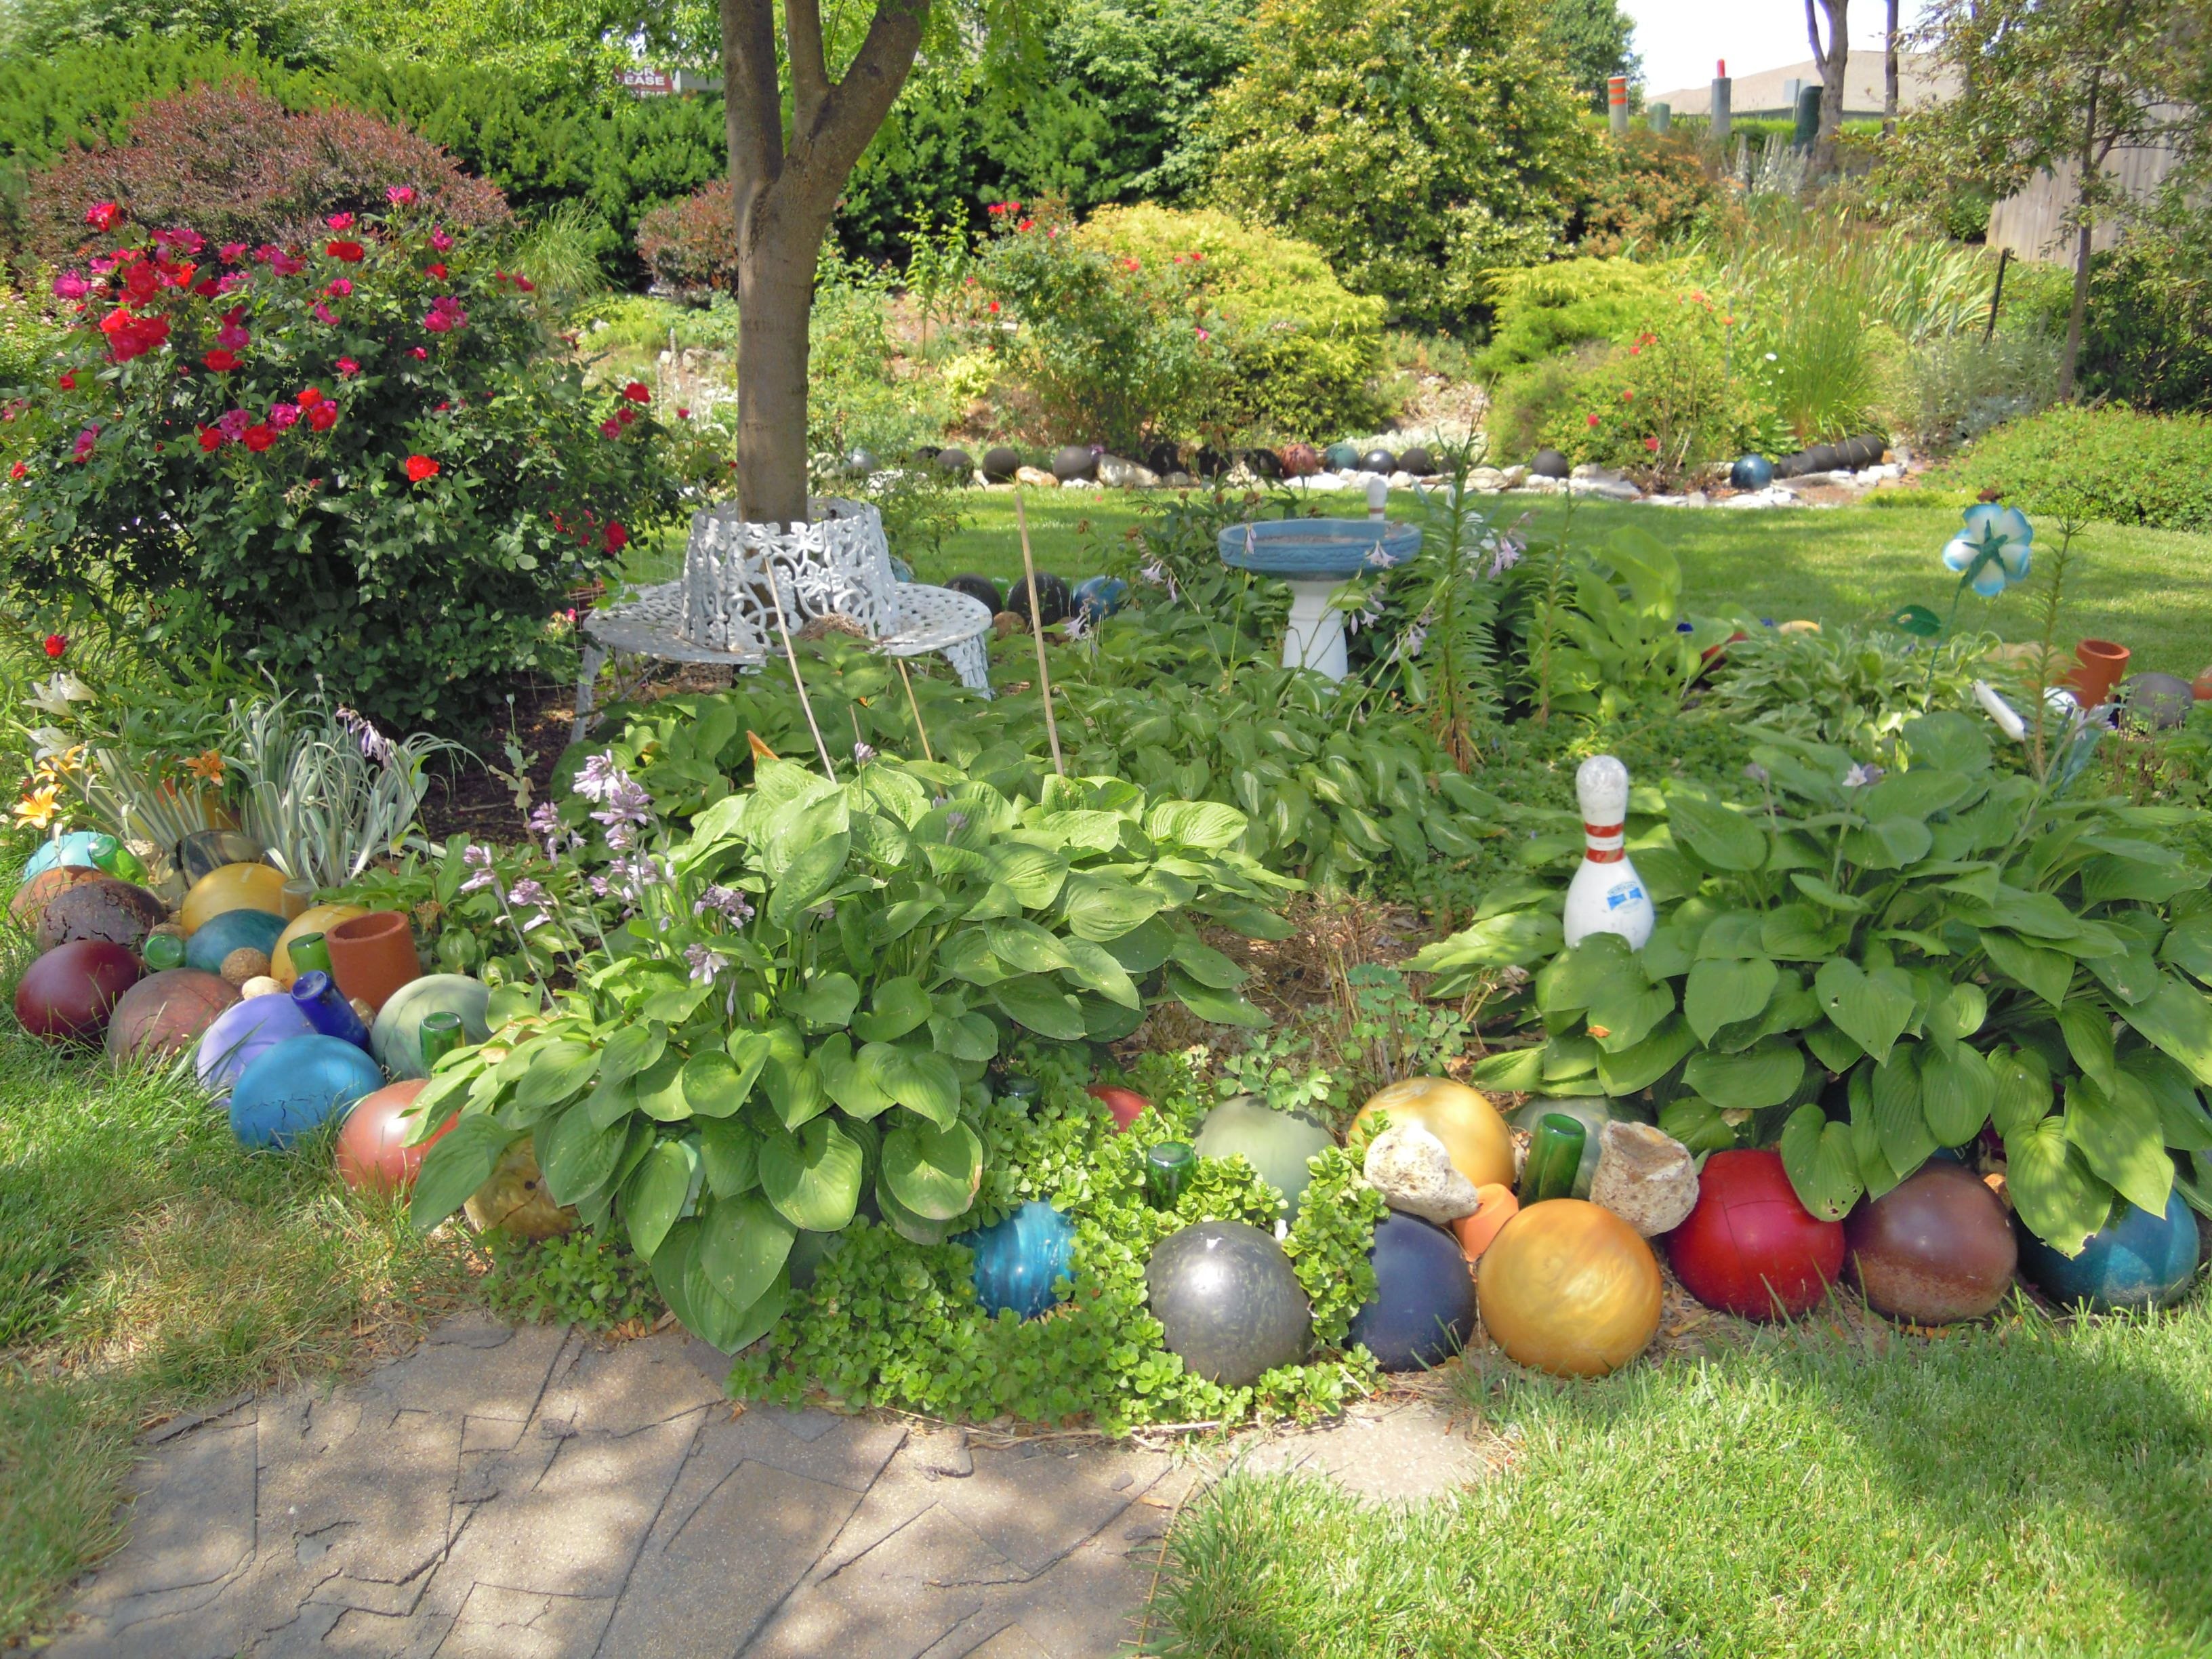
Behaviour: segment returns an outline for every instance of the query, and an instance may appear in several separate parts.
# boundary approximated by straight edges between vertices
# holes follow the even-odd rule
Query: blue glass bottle
[[[297,1008],[317,1032],[342,1039],[366,1050],[370,1047],[370,1032],[326,972],[316,970],[301,973],[292,986],[291,995]]]

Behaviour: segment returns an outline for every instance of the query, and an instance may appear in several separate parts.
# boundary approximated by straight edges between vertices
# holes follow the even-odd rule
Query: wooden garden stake
[[[769,574],[769,584],[778,621],[780,633],[797,690],[827,777],[835,783],[836,773],[805,686],[781,599],[780,586],[772,570]]]
[[[933,763],[933,755],[912,685],[909,673],[905,660],[902,658],[895,658],[903,684],[919,738],[924,750],[926,760]]]
[[[1030,613],[1046,724],[1056,775],[1065,777],[1066,772],[1056,727],[1033,559],[1026,522],[1023,493],[1018,488],[1016,492],[1018,523],[1024,562]]]

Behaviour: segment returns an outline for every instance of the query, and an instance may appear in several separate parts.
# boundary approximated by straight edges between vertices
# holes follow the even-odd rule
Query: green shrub
[[[1384,302],[1345,290],[1316,248],[1273,232],[1248,227],[1217,210],[1183,211],[1151,205],[1102,209],[1077,233],[1077,243],[1157,266],[1181,263],[1190,270],[1198,291],[1220,319],[1215,339],[1224,358],[1218,392],[1225,425],[1269,434],[1310,436],[1367,429],[1377,419],[1369,384],[1379,363]]]
[[[2126,402],[2137,408],[2171,412],[2212,410],[2212,273],[2201,241],[2194,248],[2163,234],[2145,233],[2094,258],[2080,368],[2082,387],[2089,395]]]
[[[1623,258],[1585,258],[1492,272],[1486,289],[1493,312],[1491,340],[1475,359],[1476,373],[1492,380],[1583,343],[1621,341],[1636,333],[1691,281],[1683,264],[1646,264]]]
[[[1932,339],[1911,353],[1905,367],[1899,410],[1900,421],[1925,449],[1940,453],[2003,423],[2042,411],[2057,399],[2058,343],[2053,337],[2039,330],[2014,329],[1996,335],[1986,343],[1972,331]]]
[[[1972,491],[1999,489],[2008,504],[2036,515],[2075,513],[2087,518],[2198,532],[2212,532],[2212,418],[2197,416],[2154,416],[2118,407],[2092,409],[2069,405],[1998,428],[1942,469],[1938,483]]]

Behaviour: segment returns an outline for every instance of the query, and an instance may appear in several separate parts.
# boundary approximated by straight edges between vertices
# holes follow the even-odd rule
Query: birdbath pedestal
[[[1218,533],[1218,555],[1228,566],[1287,582],[1293,594],[1282,658],[1285,667],[1310,669],[1334,681],[1344,678],[1348,667],[1343,612],[1334,606],[1336,595],[1352,579],[1368,569],[1385,568],[1409,561],[1419,550],[1421,532],[1415,526],[1350,519],[1308,519],[1253,523],[1226,527]]]

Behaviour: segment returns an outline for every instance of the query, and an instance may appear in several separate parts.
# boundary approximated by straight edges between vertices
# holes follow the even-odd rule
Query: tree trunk
[[[1811,168],[1816,176],[1834,171],[1837,134],[1844,113],[1844,76],[1848,60],[1847,0],[1820,0],[1828,21],[1829,44],[1823,50],[1813,0],[1804,0],[1808,38],[1822,81],[1820,111]]]
[[[826,219],[763,222],[756,213],[740,246],[738,266],[739,336],[738,350],[738,410],[737,492],[746,520],[757,522],[803,520],[807,517],[809,362],[811,301]]]
[[[1886,137],[1893,136],[1896,131],[1899,109],[1899,0],[1887,0],[1885,39],[1885,78],[1883,131]]]
[[[2086,319],[2094,226],[2091,213],[2101,161],[2097,144],[2102,71],[2100,65],[2089,76],[2081,147],[2077,160],[2077,240],[2072,299],[2059,369],[2058,397],[2069,403],[2075,396],[2078,361]]]

